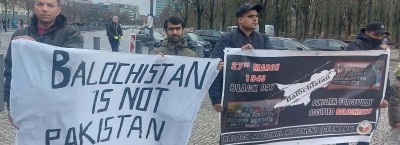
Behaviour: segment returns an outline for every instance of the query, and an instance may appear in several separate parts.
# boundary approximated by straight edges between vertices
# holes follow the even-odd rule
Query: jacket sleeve
[[[110,23],[111,24],[107,24],[106,28],[107,36],[110,37],[114,37],[114,34],[112,32],[112,24]]]
[[[344,49],[347,51],[349,51],[362,50],[359,45],[355,42],[357,40],[353,40],[355,41],[350,42],[346,48]]]
[[[390,98],[389,105],[389,113],[391,117],[391,121],[392,119],[394,123],[396,122],[400,122],[400,86],[398,84],[394,84],[396,85],[393,85],[393,97]]]
[[[122,27],[119,23],[118,27],[118,31],[120,31],[117,33],[121,35],[119,36],[125,36],[123,34]]]
[[[273,48],[269,40],[269,39],[268,35],[263,34],[265,41],[265,49],[273,49]]]
[[[8,103],[7,104],[7,108],[9,111],[10,107],[10,96],[11,84],[12,74],[11,70],[12,66],[11,49],[11,41],[10,43],[4,60],[4,67],[5,65],[4,74],[5,79],[4,90],[4,102]],[[11,40],[15,37],[18,32],[15,32],[11,38]]]
[[[65,41],[63,47],[72,48],[83,48],[83,46],[84,42],[83,37],[80,33],[76,28],[70,27],[70,30],[68,30],[66,35],[67,35],[65,39]]]
[[[213,105],[216,104],[221,104],[223,84],[223,73],[224,72],[220,71],[211,86],[209,90],[209,96]],[[227,47],[229,47],[230,37],[231,33],[228,33],[228,34],[221,36],[221,37],[217,42],[213,51],[212,56],[214,58],[218,58],[222,59],[223,62],[224,58],[224,54],[223,50]]]
[[[385,95],[385,99],[389,101],[391,97],[392,98],[394,94],[394,91],[390,83],[390,81],[389,77],[388,77],[386,85]]]

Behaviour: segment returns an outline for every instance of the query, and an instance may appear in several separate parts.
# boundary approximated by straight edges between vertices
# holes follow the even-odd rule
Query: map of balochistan
[[[285,99],[276,103],[274,107],[275,108],[285,107],[289,106],[293,106],[303,104],[304,104],[305,107],[310,101],[310,95],[313,91],[318,89],[320,88],[327,87],[329,83],[333,79],[337,72],[333,69],[329,70],[324,70],[319,73],[313,74],[311,77],[310,81],[301,83],[291,84],[287,85],[277,84],[277,87],[282,91],[284,91],[284,95]]]

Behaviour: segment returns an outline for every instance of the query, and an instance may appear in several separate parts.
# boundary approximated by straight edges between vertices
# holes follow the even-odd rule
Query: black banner
[[[235,55],[227,55],[223,104],[224,110],[221,115],[221,144],[246,143],[269,143],[298,140],[347,136],[368,136],[375,129],[377,116],[376,111],[383,97],[388,57],[387,53],[375,56],[302,56],[262,57]]]

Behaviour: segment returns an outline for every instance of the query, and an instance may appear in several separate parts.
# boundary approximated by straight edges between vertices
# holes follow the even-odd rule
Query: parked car
[[[347,46],[347,44],[346,43],[339,40],[331,39],[310,39],[305,41],[302,43],[310,47],[314,50],[334,51],[344,50]]]
[[[190,50],[191,48],[194,52],[199,47],[203,47],[204,49],[204,57],[209,57],[212,51],[211,44],[209,42],[205,41],[198,36],[197,34],[193,33],[185,33],[183,37],[188,43]]]
[[[270,37],[274,37],[274,26],[272,25],[265,25],[264,33]],[[256,31],[260,32],[259,29],[259,24],[255,30]]]
[[[167,37],[164,34],[157,31],[155,31],[153,32],[153,36],[150,36],[150,32],[147,30],[143,30],[139,31],[136,37],[137,40],[141,40],[142,44],[146,46],[150,46],[153,45],[155,47],[160,47],[162,43],[162,41]]]
[[[211,47],[214,48],[216,43],[223,34],[223,32],[215,30],[196,30],[193,32],[202,38],[202,39],[211,43]]]
[[[237,29],[239,27],[237,26],[228,26],[227,32],[228,30],[228,32],[234,29]]]
[[[312,49],[302,44],[295,39],[291,38],[275,37],[269,37],[270,44],[271,44],[273,48],[277,49],[288,50],[310,50]]]

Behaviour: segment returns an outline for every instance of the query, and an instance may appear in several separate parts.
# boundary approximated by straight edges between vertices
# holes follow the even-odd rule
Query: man
[[[385,35],[390,35],[390,33],[386,31],[384,26],[383,23],[379,22],[369,22],[366,27],[362,28],[358,34],[357,35],[355,40],[350,43],[349,44],[346,49],[347,51],[362,50],[372,50],[389,49],[388,45],[382,43]],[[381,108],[385,108],[389,105],[388,100],[391,98],[392,94],[392,89],[390,85],[390,81],[388,78],[387,82],[387,86],[385,92],[385,97],[383,101],[381,103],[379,107]],[[359,142],[358,145],[367,145],[370,143],[364,142]],[[339,145],[348,145],[348,143],[342,143],[340,144],[336,144]]]
[[[179,18],[174,16],[170,16],[172,17],[167,18],[164,23],[164,29],[167,36],[167,37],[163,42],[162,46],[160,48],[154,49],[151,53],[151,54],[170,55],[186,56],[193,57],[197,57],[196,53],[190,49],[188,48],[188,44],[183,38],[184,31],[185,25],[182,19]]]
[[[180,56],[197,57],[197,54],[192,50],[188,48],[188,43],[183,38],[184,31],[185,25],[182,19],[179,18],[174,16],[171,16],[164,21],[164,29],[167,36],[167,38],[163,40],[163,43],[161,47],[153,50],[149,53],[154,54],[158,54],[162,56],[167,55],[176,55]],[[220,62],[217,68],[219,70],[221,70],[223,66],[223,62]]]
[[[388,116],[389,124],[391,127],[387,143],[389,145],[399,145],[400,143],[400,66],[396,66],[395,71],[396,80],[393,84],[392,87],[393,89],[392,96],[390,99],[388,109]]]
[[[118,23],[119,18],[117,16],[113,16],[112,18],[112,22],[109,24],[108,24],[106,29],[108,38],[113,52],[119,52],[119,40],[124,38],[123,35],[122,28],[121,30],[121,25],[119,24]]]
[[[272,46],[270,45],[268,36],[262,34],[258,32],[254,31],[258,25],[258,12],[262,10],[262,8],[260,5],[244,4],[237,10],[236,14],[237,18],[237,22],[239,26],[238,29],[234,29],[228,32],[221,36],[221,37],[217,42],[211,57],[215,58],[219,58],[223,60],[224,54],[223,50],[228,47],[231,48],[241,48],[242,50],[251,49],[272,49]],[[223,79],[222,72],[220,72],[215,80],[209,90],[209,96],[212,102],[214,109],[218,112],[222,111],[221,99],[223,88],[222,89]]]
[[[83,48],[84,41],[82,36],[78,30],[72,27],[66,26],[67,21],[65,16],[61,14],[60,0],[35,0],[34,7],[35,14],[32,17],[31,22],[29,27],[25,27],[16,31],[12,36],[11,40],[20,39],[25,39],[39,42],[61,47],[76,48]],[[9,109],[10,88],[12,69],[11,49],[12,48],[10,43],[5,59],[5,69],[4,73],[5,79],[4,92],[5,100]],[[12,123],[12,119],[9,115],[9,122]]]

